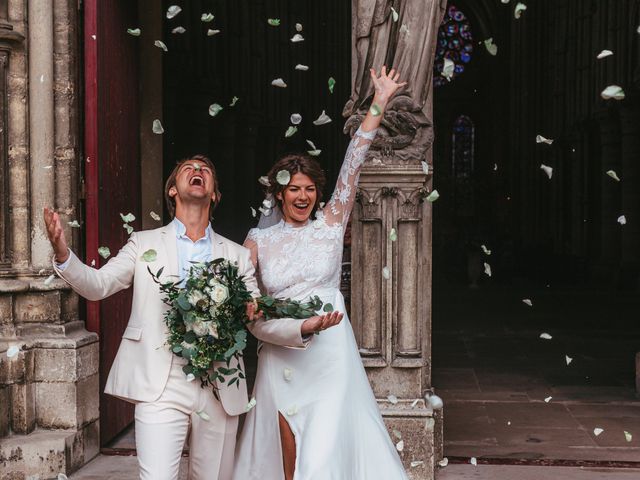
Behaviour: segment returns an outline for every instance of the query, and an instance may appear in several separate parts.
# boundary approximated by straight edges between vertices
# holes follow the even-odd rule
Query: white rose
[[[201,291],[197,290],[194,290],[189,293],[188,299],[189,303],[195,307],[198,303],[199,301],[206,300],[206,296]]]
[[[193,330],[196,335],[200,337],[204,336],[208,334],[208,328],[207,323],[209,322],[204,322],[200,320],[197,320],[197,321],[193,323]]]
[[[216,339],[218,339],[218,334],[217,325],[214,323],[216,322],[210,321],[212,322],[207,322],[208,324],[208,334],[210,335]]]
[[[228,298],[229,294],[228,288],[226,286],[219,283],[212,286],[212,290],[210,296],[211,300],[216,303],[219,304],[223,302]]]

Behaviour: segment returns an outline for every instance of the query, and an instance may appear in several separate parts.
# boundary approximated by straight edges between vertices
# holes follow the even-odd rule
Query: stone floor
[[[517,285],[491,286],[473,290],[450,286],[434,291],[433,384],[444,400],[445,455],[452,457],[585,460],[640,462],[640,403],[635,391],[634,356],[640,349],[640,326],[637,321],[640,304],[640,295],[550,287],[539,289]],[[552,335],[550,340],[539,338],[543,332]],[[525,298],[532,299],[532,308],[521,301]],[[604,430],[598,436],[593,432],[596,428]]]

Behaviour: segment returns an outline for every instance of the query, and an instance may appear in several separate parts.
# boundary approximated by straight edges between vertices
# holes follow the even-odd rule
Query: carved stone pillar
[[[424,201],[431,188],[431,175],[425,175],[421,162],[428,162],[431,174],[432,114],[432,72],[437,32],[446,7],[446,0],[352,0],[353,32],[352,95],[343,112],[347,120],[344,130],[353,133],[359,125],[371,104],[373,89],[368,75],[369,67],[379,69],[385,64],[398,70],[401,78],[410,84],[389,103],[380,129],[362,171],[357,202],[352,219],[352,286],[351,317],[364,365],[384,418],[395,442],[403,439],[404,447],[400,454],[411,479],[433,479],[436,461],[442,457],[442,411],[433,411],[426,398],[433,392],[431,382],[431,203]],[[398,14],[398,20],[394,21],[391,6]],[[391,233],[393,228],[397,234],[397,239]]]

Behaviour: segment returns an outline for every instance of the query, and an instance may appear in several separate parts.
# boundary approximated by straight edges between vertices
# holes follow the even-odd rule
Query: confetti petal
[[[121,213],[120,212],[120,216],[123,222],[128,223],[135,221],[136,217],[131,213],[129,212],[128,214],[124,215]]]
[[[287,409],[286,414],[289,416],[294,416],[298,413],[298,409],[297,405],[293,405]]]
[[[73,228],[80,228],[80,225],[78,221],[77,220],[73,220],[73,221],[68,222],[68,225]]]
[[[389,267],[385,266],[382,270],[382,274],[383,278],[388,279],[386,280],[390,279],[390,275],[391,276]]]
[[[296,33],[290,40],[291,42],[296,43],[304,41],[304,40],[303,36],[299,33]]]
[[[224,108],[220,105],[216,103],[210,105],[208,111],[210,116],[214,117],[220,113],[223,109]]]
[[[620,179],[615,171],[611,170],[610,170],[606,172],[606,174],[615,180],[619,182],[620,180]]]
[[[259,176],[258,182],[264,186],[269,187],[270,185],[270,183],[267,176],[261,176],[260,178]]]
[[[552,396],[548,396],[550,397],[547,397],[543,400],[547,403],[548,403],[552,400]]]
[[[395,228],[392,228],[390,231],[389,235],[389,239],[393,242],[397,241],[398,236]]]
[[[44,285],[47,286],[51,285],[51,283],[55,280],[56,276],[52,274],[44,280]]]
[[[529,299],[523,299],[522,302],[527,305],[531,307],[533,306],[533,304],[531,300]]]
[[[218,34],[222,31],[215,29],[208,29],[207,32],[207,36],[213,36]]]
[[[283,371],[283,376],[286,381],[289,382],[292,380],[293,372],[294,371],[290,368],[284,368]]]
[[[20,347],[15,345],[10,347],[9,347],[6,352],[6,354],[8,358],[12,358],[16,356],[19,352],[20,351]]]
[[[166,45],[160,40],[156,40],[154,43],[155,46],[161,49],[166,52],[168,52],[168,49]]]
[[[252,397],[250,401],[248,403],[246,407],[246,411],[248,412],[249,411],[253,408],[254,408],[257,402],[256,401],[255,397]]]
[[[373,116],[377,116],[381,115],[382,111],[379,105],[375,104],[372,104],[369,110]]]
[[[161,217],[156,213],[154,211],[150,211],[150,213],[149,213],[152,219],[156,221],[161,221]]]
[[[537,135],[536,140],[537,143],[544,143],[549,145],[553,144],[554,140],[552,139],[548,139],[541,135]]]
[[[477,466],[477,461],[476,457],[471,457],[470,460],[470,464],[475,465],[473,466]]]
[[[284,186],[288,185],[291,179],[291,176],[289,171],[285,170],[281,170],[277,172],[276,179],[279,184],[283,186]]]
[[[57,477],[57,480],[68,480],[68,477],[63,473],[59,473]]]
[[[433,410],[439,410],[443,408],[444,403],[442,399],[442,398],[437,395],[430,395],[428,399],[429,403],[429,404]]]
[[[492,55],[492,56],[496,56],[498,52],[498,46],[493,43],[493,38],[489,38],[484,41],[485,48],[487,49],[488,53]]]
[[[188,373],[186,377],[187,382],[193,382],[191,381],[195,380],[195,375],[192,373]]]
[[[424,461],[413,461],[410,463],[410,467],[413,468],[420,466],[424,464]]]
[[[437,190],[433,190],[426,198],[426,200],[432,203],[436,201],[440,196]]]
[[[405,441],[401,440],[396,444],[396,448],[398,452],[402,452],[404,449],[404,442]]]
[[[423,161],[421,163],[423,171],[424,174],[427,175],[429,174],[429,166],[427,162]]]
[[[156,250],[152,249],[148,249],[150,250],[145,251],[141,257],[142,260],[146,262],[154,262],[157,258],[157,254]]]
[[[602,50],[597,56],[597,59],[603,59],[608,57],[614,55],[613,51],[605,49],[606,50]]]
[[[182,11],[181,7],[176,5],[172,5],[167,9],[166,16],[167,19],[172,19]]]
[[[388,394],[387,399],[390,403],[394,405],[398,403],[398,398],[394,395],[389,395]]]
[[[186,31],[185,27],[179,26],[172,29],[172,33],[175,34],[184,34]]]
[[[604,429],[600,428],[594,428],[593,432],[595,436],[598,436],[604,432]]]
[[[319,117],[315,120],[313,122],[314,125],[319,126],[327,124],[331,122],[332,121],[330,117],[325,113],[325,110],[323,110]]]
[[[522,14],[527,8],[527,6],[523,3],[518,3],[515,8],[514,12],[514,16],[516,19],[520,19],[522,15]]]
[[[550,334],[546,333],[539,334],[541,339],[550,340],[553,338]]]
[[[492,274],[491,266],[487,263],[485,261],[484,266],[484,273],[491,278]]]
[[[449,461],[447,457],[444,457],[443,459],[438,462],[438,465],[443,468],[448,466]]]
[[[399,19],[399,15],[397,11],[392,7],[391,8],[392,18],[394,22],[397,22]]]
[[[267,23],[271,26],[275,26],[273,27],[280,26],[281,20],[279,19],[273,18],[269,18],[267,21]]]
[[[573,358],[566,355],[565,354],[565,359],[567,367],[569,365],[570,365],[573,360]]]
[[[134,231],[134,228],[131,226],[127,224],[123,224],[123,228],[126,229],[129,235]]]
[[[272,86],[274,86],[282,88],[286,88],[287,86],[287,85],[282,78],[276,78],[278,79],[274,79],[271,83]]]
[[[201,16],[201,21],[207,23],[213,21],[214,17],[215,16],[211,13],[203,13]]]
[[[294,135],[297,131],[298,130],[296,126],[289,126],[285,133],[285,138],[288,138]]]
[[[307,151],[308,154],[312,156],[319,156],[321,154],[322,150],[317,149],[315,150],[311,150]]]
[[[296,23],[295,26],[297,32],[302,32],[303,28],[302,24],[298,23]]]
[[[421,399],[416,399],[412,402],[411,407],[411,408],[415,408],[419,402],[420,400]]]
[[[602,98],[606,100],[610,99],[621,100],[625,99],[625,94],[622,87],[615,85],[611,85],[606,88],[601,94]]]
[[[208,421],[210,420],[210,416],[204,411],[199,411],[195,413],[201,418],[206,421]]]
[[[328,88],[331,94],[332,93],[333,93],[336,82],[334,78],[332,77],[331,76],[328,80]]]
[[[502,0],[501,1],[503,4],[507,4],[511,1],[509,0]]]
[[[308,65],[298,64],[295,66],[295,70],[306,71],[310,70],[309,69]]]
[[[159,119],[155,119],[153,122],[152,129],[153,133],[156,134],[163,134],[164,132],[164,130],[160,120]]]
[[[630,433],[626,431],[624,431],[625,440],[628,442],[631,442],[633,439],[633,435]]]
[[[110,249],[107,247],[106,247],[102,246],[104,247],[99,247],[98,250],[99,255],[104,259],[107,259],[111,254]]]
[[[396,429],[395,428],[392,432],[395,437],[400,440],[401,438],[402,440],[402,435],[400,431]]]
[[[232,99],[231,103],[229,105],[230,107],[234,107],[237,103],[239,100],[239,98],[235,96]]]
[[[257,215],[257,211],[254,209],[256,208],[250,207],[251,214],[254,219]]]
[[[131,29],[130,27],[128,30],[127,28],[127,33],[133,36],[140,36],[141,34],[141,29],[139,28]]]
[[[540,168],[547,174],[547,175],[549,179],[551,179],[553,174],[553,168],[543,164],[542,163]]]
[[[627,220],[625,215],[620,215],[622,216],[618,217],[617,222],[621,225],[625,225],[627,224]]]
[[[455,71],[455,63],[451,60],[449,58],[445,58],[444,61],[444,65],[442,70],[441,75],[449,81],[453,78],[453,75]]]
[[[293,125],[297,125],[301,123],[302,119],[302,117],[300,114],[296,113],[295,113],[290,116],[290,120]]]
[[[485,255],[490,256],[492,252],[484,245],[481,245],[481,248],[484,254],[487,254]]]

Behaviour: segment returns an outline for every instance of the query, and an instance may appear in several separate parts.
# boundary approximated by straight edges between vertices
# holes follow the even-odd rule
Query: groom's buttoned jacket
[[[89,267],[72,254],[63,271],[54,261],[54,270],[79,294],[89,300],[100,300],[133,285],[133,298],[130,317],[117,354],[107,380],[105,392],[131,402],[153,402],[160,397],[168,380],[173,354],[166,345],[167,331],[163,316],[168,307],[162,300],[162,295],[147,268],[155,273],[164,266],[161,281],[175,281],[178,277],[178,258],[175,227],[172,222],[162,228],[132,233],[126,245],[100,269]],[[305,348],[305,342],[301,336],[301,320],[287,319],[276,319],[267,321],[260,319],[249,324],[249,329],[260,341],[296,348]],[[244,276],[247,287],[256,297],[259,293],[249,250],[213,232],[212,258],[224,258],[237,263],[240,275]],[[222,406],[228,415],[237,415],[245,412],[247,405],[247,389],[244,381],[237,386],[217,385]],[[151,249],[157,252],[156,259],[150,263],[142,259],[143,253]],[[108,317],[102,320],[108,329]],[[237,366],[234,359],[231,368]]]

